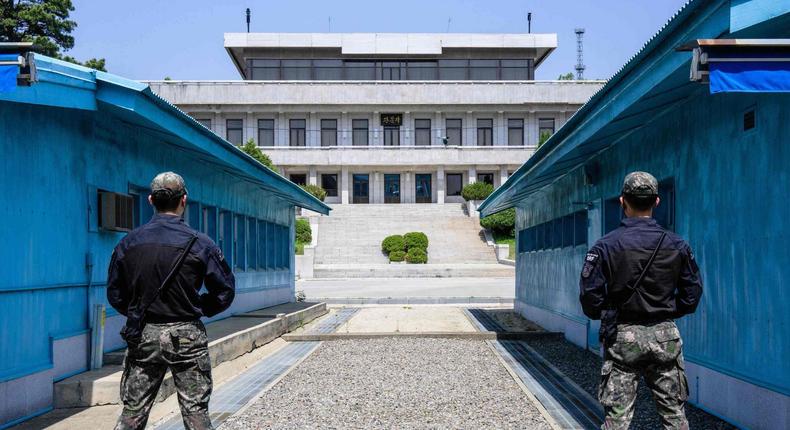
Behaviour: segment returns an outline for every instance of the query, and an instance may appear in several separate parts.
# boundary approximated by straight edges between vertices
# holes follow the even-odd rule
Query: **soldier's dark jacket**
[[[181,268],[163,292],[150,306],[145,317],[146,323],[165,323],[195,321],[204,316],[210,317],[228,309],[235,295],[235,278],[220,250],[209,237],[190,228],[180,216],[156,214],[148,223],[130,232],[115,248],[108,271],[108,283],[107,296],[110,304],[123,315],[136,311],[144,295],[147,301],[158,289],[192,236],[197,234],[198,238],[185,259]],[[203,294],[198,293],[204,283],[208,292]]]
[[[580,300],[584,314],[592,319],[601,319],[603,310],[618,309],[617,323],[627,323],[644,324],[677,318],[695,311],[702,293],[702,285],[698,267],[690,247],[681,237],[664,229],[652,218],[624,218],[620,227],[598,240],[585,256],[580,283]],[[635,282],[656,246],[663,231],[666,235],[651,267],[638,288],[632,293],[627,284]]]

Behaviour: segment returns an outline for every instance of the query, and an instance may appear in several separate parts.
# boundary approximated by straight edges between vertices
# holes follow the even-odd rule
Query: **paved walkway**
[[[428,278],[416,279],[378,278],[376,279],[328,279],[302,280],[297,282],[296,289],[304,291],[310,301],[316,298],[355,298],[364,297],[368,298],[407,297],[491,297],[514,298],[514,278]]]

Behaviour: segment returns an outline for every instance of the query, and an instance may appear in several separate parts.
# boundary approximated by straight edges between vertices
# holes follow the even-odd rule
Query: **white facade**
[[[480,179],[498,186],[535,151],[542,133],[556,131],[603,83],[596,81],[549,81],[515,80],[511,77],[532,76],[535,67],[556,47],[556,35],[456,34],[306,34],[234,33],[225,35],[225,46],[244,79],[259,73],[275,80],[205,81],[150,81],[153,91],[210,127],[214,132],[237,144],[253,139],[286,176],[297,182],[323,185],[329,192],[327,203],[370,203],[461,202],[459,187]],[[402,123],[397,127],[384,127],[381,116],[394,117]],[[376,79],[352,79],[361,71]],[[453,76],[462,76],[463,80],[446,80],[445,71]],[[314,79],[329,74],[334,80]],[[413,80],[417,77],[436,77],[428,80]],[[473,79],[480,76],[496,78],[487,80]]]

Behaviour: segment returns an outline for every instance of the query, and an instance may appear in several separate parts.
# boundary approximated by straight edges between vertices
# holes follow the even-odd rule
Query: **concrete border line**
[[[364,332],[348,333],[344,332],[322,333],[310,333],[288,334],[283,335],[282,338],[289,342],[330,341],[352,339],[365,339],[388,338],[398,337],[401,338],[435,338],[456,339],[479,340],[520,340],[538,337],[551,337],[562,336],[562,333],[546,332],[503,332],[481,331],[457,332],[437,332]]]
[[[461,304],[466,305],[481,306],[500,305],[513,305],[516,299],[510,297],[488,296],[483,297],[467,296],[407,296],[403,297],[315,297],[310,299],[323,302],[329,305],[439,305],[450,304],[457,305]]]
[[[486,344],[493,354],[499,361],[519,387],[524,392],[531,403],[537,408],[541,415],[548,423],[551,428],[555,430],[564,430],[549,413],[544,406],[527,387],[515,371],[494,346],[492,343],[496,341],[487,340]]]
[[[262,389],[259,393],[254,396],[245,404],[230,416],[228,418],[233,416],[242,414],[265,395],[269,390],[275,386],[284,378],[300,365],[300,364],[314,353],[323,343],[319,342],[314,347],[287,369],[278,377]],[[242,376],[241,374],[236,376],[238,377]]]

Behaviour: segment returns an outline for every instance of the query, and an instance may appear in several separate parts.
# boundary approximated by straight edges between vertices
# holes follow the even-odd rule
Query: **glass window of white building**
[[[446,129],[447,145],[461,146],[463,144],[462,131],[463,131],[462,124],[462,119],[446,119]]]
[[[258,146],[274,146],[274,119],[258,119]]]
[[[493,146],[493,119],[477,119],[477,146]]]
[[[338,174],[321,174],[321,186],[326,192],[328,197],[336,197],[338,194]]]
[[[289,122],[290,135],[289,144],[291,146],[306,146],[306,120],[302,119],[291,119]]]
[[[231,143],[235,145],[241,145],[243,138],[243,119],[226,119],[226,139]]]
[[[337,146],[337,119],[322,119],[320,123],[321,129],[321,146]]]
[[[321,59],[319,60],[313,60],[314,79],[319,80],[343,80],[343,61],[339,59]]]
[[[200,124],[209,129],[211,129],[211,119],[209,118],[196,118],[196,122],[197,120]]]
[[[431,146],[431,119],[415,119],[415,145],[420,146]]]
[[[311,60],[290,59],[288,60],[282,60],[282,80],[311,80]]]
[[[540,118],[538,123],[539,131],[539,140],[538,144],[541,144],[547,140],[550,136],[554,134],[555,130],[555,122],[554,118]]]
[[[522,146],[524,143],[524,119],[508,119],[508,146]]]
[[[368,140],[369,132],[369,123],[367,119],[352,119],[352,146],[368,146],[369,142]]]
[[[446,196],[460,196],[463,187],[462,180],[462,173],[448,173],[446,176]]]
[[[400,142],[400,127],[392,126],[385,126],[384,129],[384,146],[399,146]]]

